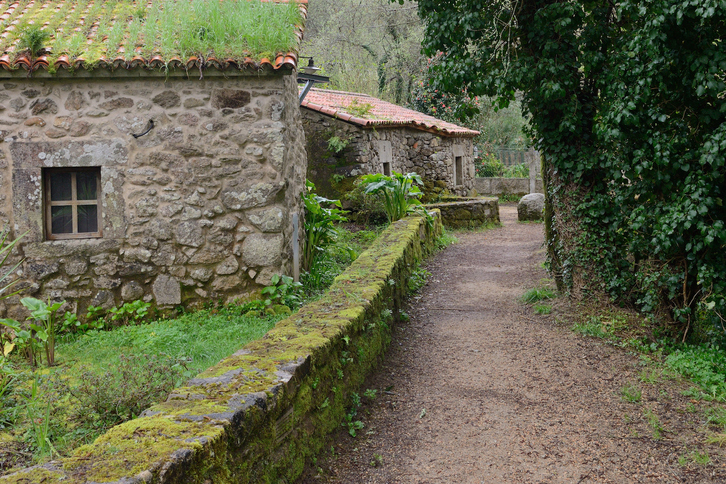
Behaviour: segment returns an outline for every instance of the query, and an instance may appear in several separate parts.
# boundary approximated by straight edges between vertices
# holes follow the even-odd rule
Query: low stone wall
[[[493,196],[499,196],[507,194],[514,194],[522,196],[530,193],[530,180],[527,178],[480,178],[474,178],[474,189],[478,195]],[[536,180],[535,193],[544,193],[543,188],[542,179]]]
[[[394,224],[336,280],[325,296],[279,323],[261,339],[253,342],[176,390],[166,402],[152,407],[139,418],[115,427],[92,444],[78,448],[70,458],[31,468],[0,478],[0,483],[104,482],[131,483],[224,483],[290,482],[300,475],[306,460],[319,452],[327,434],[338,428],[350,403],[349,393],[359,388],[368,372],[375,367],[389,342],[392,319],[384,309],[390,309],[396,315],[407,289],[407,279],[416,265],[432,247],[442,229],[438,212],[430,228],[422,217],[409,217]]]
[[[498,198],[485,198],[475,198],[452,202],[432,204],[426,205],[427,209],[439,209],[443,223],[448,228],[474,228],[489,224],[497,224],[500,222],[499,215]]]

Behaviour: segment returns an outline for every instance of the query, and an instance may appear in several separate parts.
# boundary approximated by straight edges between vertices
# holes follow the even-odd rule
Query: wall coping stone
[[[301,474],[305,461],[322,449],[324,436],[338,428],[349,400],[348,393],[357,390],[368,372],[375,367],[390,340],[390,329],[383,309],[399,310],[407,290],[407,279],[426,253],[430,252],[442,230],[440,213],[434,210],[434,224],[429,225],[423,217],[408,217],[389,226],[351,266],[339,276],[321,299],[304,306],[296,313],[281,321],[261,339],[252,342],[175,390],[166,402],[153,406],[136,419],[116,426],[90,444],[80,447],[67,459],[25,469],[0,478],[0,483],[90,483],[113,482],[119,484],[213,482],[277,482],[278,478],[290,482]],[[343,353],[350,356],[350,364],[340,366]]]

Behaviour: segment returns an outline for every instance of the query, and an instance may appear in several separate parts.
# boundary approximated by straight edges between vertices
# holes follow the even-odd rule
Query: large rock
[[[518,213],[518,221],[539,221],[543,219],[543,213],[545,200],[545,196],[541,193],[533,193],[524,196],[519,202],[517,207]]]

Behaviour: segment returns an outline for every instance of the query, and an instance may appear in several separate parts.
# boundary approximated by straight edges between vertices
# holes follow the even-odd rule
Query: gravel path
[[[702,445],[705,403],[692,401],[680,394],[684,383],[659,376],[644,384],[641,359],[598,340],[584,338],[553,322],[553,316],[534,316],[532,309],[517,301],[525,290],[539,285],[546,274],[540,265],[544,259],[542,224],[517,224],[515,206],[502,206],[500,214],[504,227],[484,232],[458,234],[459,241],[429,261],[430,281],[410,302],[410,322],[397,326],[392,346],[382,367],[367,380],[365,387],[379,390],[376,398],[366,399],[358,415],[366,426],[352,439],[343,428],[332,444],[332,450],[306,471],[299,483],[617,483],[726,482],[723,448]],[[622,389],[631,384],[643,393],[639,402],[623,402]],[[693,455],[709,454],[710,464],[696,464]]]

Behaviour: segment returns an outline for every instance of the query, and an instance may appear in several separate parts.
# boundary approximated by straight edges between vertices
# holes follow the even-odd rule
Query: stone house
[[[69,309],[82,313],[90,305],[109,307],[140,299],[162,307],[199,304],[209,300],[233,301],[268,284],[274,273],[292,273],[293,216],[300,213],[306,161],[296,82],[297,49],[306,12],[306,2],[298,3],[299,23],[288,25],[294,42],[274,57],[256,60],[253,52],[233,52],[221,57],[152,52],[142,44],[126,45],[140,7],[115,17],[122,41],[90,63],[95,44],[111,45],[107,37],[99,38],[100,23],[109,21],[107,16],[94,23],[93,13],[105,15],[87,2],[45,0],[21,8],[18,1],[0,8],[0,223],[13,239],[24,234],[19,245],[21,295],[68,301]],[[30,26],[36,18],[51,35],[45,42],[58,47],[64,34],[83,33],[85,50],[72,56],[46,48],[36,53],[20,50],[21,35],[14,30]],[[4,301],[9,316],[25,318],[17,309],[17,297]],[[92,9],[71,25],[74,3]],[[56,13],[42,15],[45,7]]]
[[[346,178],[368,173],[415,172],[424,178],[428,189],[447,190],[452,194],[468,196],[474,187],[474,163],[473,138],[480,133],[364,94],[318,89],[311,89],[301,104],[308,156],[308,178],[314,182],[320,193],[332,198],[340,198],[346,184],[340,182]]]

